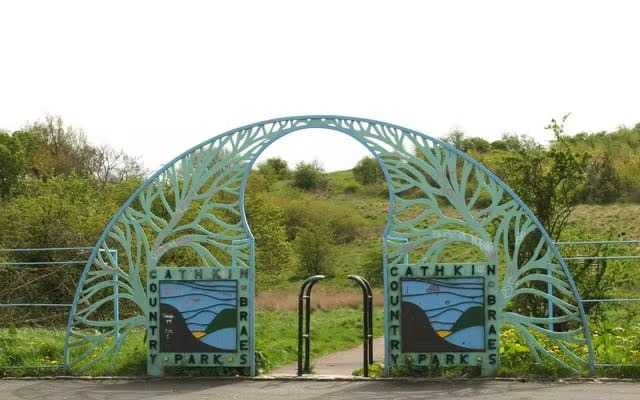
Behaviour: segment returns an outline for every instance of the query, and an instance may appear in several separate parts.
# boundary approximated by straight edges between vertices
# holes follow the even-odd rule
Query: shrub
[[[298,188],[304,190],[312,190],[323,189],[327,187],[328,181],[324,175],[324,171],[318,162],[315,161],[311,163],[299,162],[297,165],[293,175],[293,185]]]
[[[256,240],[256,266],[259,272],[258,274],[259,284],[264,283],[268,284],[276,282],[281,278],[283,273],[289,271],[293,255],[291,247],[287,239],[284,223],[283,210],[270,202],[268,197],[257,195],[248,204],[248,216],[254,236]]]
[[[308,276],[317,274],[332,275],[331,254],[331,232],[324,224],[304,229],[299,232],[295,241],[295,247],[299,260],[299,271],[302,276]]]
[[[284,223],[288,240],[295,240],[300,230],[314,227],[323,226],[331,232],[331,239],[334,244],[344,244],[352,242],[356,239],[361,236],[362,227],[367,225],[367,221],[353,212],[353,210],[347,207],[341,207],[337,205],[330,206],[323,202],[310,199],[289,202],[286,206],[284,216]]]
[[[608,153],[591,159],[586,169],[586,182],[584,190],[580,194],[580,200],[587,203],[604,204],[614,202],[620,198],[622,190],[622,182]]]
[[[295,240],[300,230],[306,227],[315,225],[321,221],[317,212],[317,207],[313,207],[313,203],[306,201],[293,201],[285,204],[284,224],[288,240]]]
[[[356,215],[350,210],[335,209],[326,215],[332,234],[333,242],[336,244],[344,244],[351,243],[360,236],[362,227],[365,223],[362,218]]]
[[[273,158],[270,158],[264,162],[258,165],[258,171],[262,174],[275,180],[280,180],[289,178],[291,171],[289,170],[287,162],[284,159],[277,157]]]
[[[356,181],[363,185],[368,185],[383,181],[383,174],[377,161],[370,157],[365,157],[359,161],[353,169],[353,174]]]
[[[376,246],[375,248],[371,249],[365,254],[364,261],[362,265],[361,275],[373,286],[382,286],[383,282],[383,251],[381,246]]]
[[[359,191],[359,186],[355,184],[353,184],[345,187],[343,191],[346,194],[353,194]]]

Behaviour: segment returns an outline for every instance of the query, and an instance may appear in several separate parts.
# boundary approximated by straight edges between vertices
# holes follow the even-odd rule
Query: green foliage
[[[512,152],[515,151],[522,151],[541,150],[542,146],[536,142],[534,138],[526,135],[508,134],[503,134],[501,139],[491,143],[492,150],[499,150]]]
[[[257,280],[259,286],[271,284],[283,279],[284,275],[290,273],[293,254],[291,245],[287,240],[284,221],[284,212],[265,195],[256,194],[252,196],[251,200],[247,205],[247,213],[249,222],[256,241],[256,264],[258,268]]]
[[[487,140],[477,137],[467,138],[464,132],[460,130],[455,129],[442,138],[442,140],[465,152],[485,153],[491,150],[491,144]]]
[[[309,163],[301,162],[297,164],[296,168],[293,174],[293,186],[300,189],[307,191],[325,189],[328,182],[324,174],[324,170],[316,160],[315,162]]]
[[[463,143],[465,139],[465,135],[463,131],[458,129],[455,129],[450,132],[444,137],[441,139],[459,149],[463,148],[462,147],[462,143]]]
[[[587,203],[604,204],[613,202],[617,200],[621,197],[623,184],[616,170],[611,157],[607,152],[601,156],[592,157],[586,169],[586,181],[584,189],[579,194],[580,202]]]
[[[69,375],[62,367],[64,338],[64,329],[2,328],[0,332],[0,377],[9,376],[28,376]],[[258,366],[261,373],[295,362],[297,355],[297,311],[258,311],[256,317],[257,348]],[[348,349],[361,343],[361,328],[362,310],[345,308],[330,310],[313,310],[313,335],[312,357],[316,358],[337,351]],[[146,352],[143,330],[134,331],[122,346],[117,362],[112,365],[109,361],[99,363],[89,371],[82,372],[83,375],[102,376],[140,376],[146,374]],[[221,368],[176,368],[167,370],[168,375],[217,375],[227,376],[236,372]],[[383,311],[377,308],[374,312],[374,334],[378,336],[382,335]]]
[[[382,253],[379,241],[386,216],[386,190],[382,180],[371,181],[352,170],[325,174],[317,163],[299,165],[295,173],[290,173],[283,160],[271,159],[252,173],[248,188],[247,213],[257,244],[258,287],[262,289],[315,273],[333,274],[339,270],[340,282],[347,273],[359,273],[376,285],[382,284]],[[31,247],[92,245],[113,213],[139,184],[140,169],[118,158],[117,152],[103,152],[86,142],[80,132],[64,127],[61,121],[47,120],[11,134],[0,134],[0,198],[0,247]],[[449,139],[460,148],[485,162],[513,187],[557,239],[562,232],[563,239],[605,239],[603,232],[593,233],[587,230],[612,225],[634,237],[635,220],[626,207],[616,212],[624,221],[613,220],[610,215],[594,221],[593,211],[566,230],[567,222],[578,202],[604,203],[620,200],[640,200],[640,125],[632,129],[622,128],[613,133],[581,134],[571,138],[564,136],[562,122],[553,122],[549,127],[556,135],[556,141],[547,149],[526,136],[507,135],[487,147],[486,141],[457,134]],[[0,285],[0,301],[69,302],[75,289],[78,271],[28,272],[4,271],[5,280]],[[594,342],[601,362],[638,362],[638,321],[636,317],[614,313],[598,305],[589,310],[594,320]],[[637,268],[622,263],[610,261],[589,266],[572,265],[579,289],[586,298],[616,297],[637,292]],[[295,333],[284,338],[282,332],[295,326],[295,313],[275,312],[258,314],[259,349],[263,350],[262,369],[295,360]],[[29,361],[47,361],[39,354],[61,355],[61,347],[33,340],[20,328],[18,338],[10,336],[11,330],[0,332],[0,365],[24,366]],[[508,376],[547,374],[561,376],[567,373],[551,365],[535,363],[526,344],[508,329],[501,343],[503,373]],[[314,345],[330,351],[357,344],[359,331],[335,340],[334,314],[327,313],[322,335],[316,317],[325,318],[319,311],[314,316]],[[144,371],[144,348],[140,332],[138,343],[125,346],[124,357],[127,361],[119,372],[128,374]],[[638,369],[620,368],[605,372],[618,376],[638,376]],[[4,310],[3,321],[32,321],[22,312],[8,315]],[[380,171],[374,160],[370,158],[360,166],[367,172]],[[584,255],[606,255],[613,249],[601,247],[587,251]],[[357,325],[345,317],[343,331],[349,332]],[[470,254],[453,252],[450,256],[456,259],[469,259]],[[444,372],[417,370],[416,374],[438,375]],[[445,374],[473,374],[473,371],[450,371]],[[30,254],[18,260],[39,261]],[[169,264],[186,260],[174,255]],[[46,254],[44,259],[56,261],[58,256]],[[24,374],[42,373],[25,367]],[[32,331],[33,335],[48,335],[45,331]],[[95,371],[106,371],[106,365],[99,365]],[[116,161],[113,169],[109,160]]]
[[[365,157],[359,161],[353,169],[353,174],[356,181],[363,185],[369,185],[381,182],[384,180],[383,174],[381,169],[377,161],[373,158],[369,157]]]
[[[298,255],[299,263],[299,272],[302,277],[318,274],[329,276],[333,276],[332,262],[332,249],[331,245],[332,235],[326,224],[302,229],[298,234],[295,240],[295,248]]]
[[[83,133],[65,125],[60,118],[49,117],[10,134],[0,132],[0,248],[84,247],[93,245],[109,219],[141,182],[142,168],[138,162],[124,153],[105,147],[97,147],[88,143]],[[6,303],[24,302],[49,303],[71,303],[81,268],[22,269],[3,267],[4,278],[0,284],[0,301]],[[65,321],[64,312],[55,310],[2,308],[0,318],[4,321],[20,321],[25,324],[56,324]],[[39,262],[84,261],[87,255],[74,251],[56,252],[4,253],[5,261]]]
[[[546,229],[553,240],[558,240],[567,223],[568,219],[578,203],[578,197],[586,179],[585,171],[588,159],[586,154],[578,155],[565,143],[563,135],[563,124],[567,116],[560,122],[553,120],[547,128],[553,131],[557,142],[549,149],[522,145],[518,151],[513,151],[503,158],[498,166],[498,173],[521,198]],[[517,297],[515,308],[526,314],[534,312],[538,315],[544,315],[544,304],[531,297]],[[519,249],[520,257],[527,260],[533,253],[540,239],[540,231],[528,236]]]
[[[24,154],[18,142],[11,136],[6,133],[0,132],[0,200],[11,197],[24,173]]]
[[[640,123],[633,128],[622,127],[613,132],[582,133],[564,139],[574,150],[588,153],[594,158],[602,161],[603,157],[608,157],[607,164],[612,164],[619,181],[619,187],[617,183],[612,186],[617,189],[621,199],[628,201],[640,202]],[[611,176],[611,171],[605,173]],[[596,173],[602,172],[595,169]],[[611,184],[606,182],[607,186]]]
[[[368,370],[368,376],[371,378],[383,378],[384,376],[384,366],[382,363],[378,362],[374,362],[374,363],[369,365]],[[363,376],[363,368],[359,368],[351,373],[355,376]]]
[[[519,149],[502,158],[497,166],[497,172],[522,199],[545,227],[552,238],[557,239],[564,228],[568,218],[576,206],[579,192],[586,179],[585,173],[588,157],[584,154],[578,154],[571,149],[564,140],[563,131],[565,117],[560,123],[554,120],[547,128],[554,132],[557,142],[548,150],[540,147],[523,145]],[[532,237],[523,250],[525,254],[531,254],[538,239]]]
[[[13,376],[33,376],[65,373],[62,359],[65,330],[51,330],[27,328],[10,329],[0,329],[0,377]]]
[[[280,180],[287,179],[291,176],[291,171],[289,170],[287,162],[281,158],[276,157],[268,159],[264,162],[258,165],[258,171],[265,176],[275,180]]]
[[[3,203],[0,209],[0,248],[27,248],[91,246],[97,239],[110,218],[140,182],[136,181],[109,184],[102,190],[90,179],[72,176],[68,177],[54,177],[44,181],[30,179],[23,183],[22,193]],[[7,303],[23,302],[50,303],[68,303],[72,300],[81,269],[79,266],[72,268],[54,268],[21,270],[13,268],[2,268],[4,278],[0,284],[0,302]],[[58,323],[64,321],[64,313],[52,312],[43,313],[41,309],[18,310],[9,308],[0,310],[3,321],[19,320],[23,322]],[[85,260],[87,256],[74,252],[13,253],[10,261],[21,261],[25,262]]]
[[[293,200],[284,202],[283,206],[284,214],[284,223],[288,239],[293,240],[297,237],[298,233],[301,229],[310,229],[314,227],[323,226],[330,232],[330,237],[333,244],[346,244],[352,242],[362,235],[364,227],[370,224],[350,208],[335,204],[331,204],[317,199],[305,197],[299,200]]]
[[[360,273],[373,287],[381,287],[383,284],[383,251],[381,245],[378,245],[367,251],[362,264],[362,270]]]
[[[125,153],[106,146],[99,147],[89,143],[84,133],[70,126],[66,126],[61,118],[48,116],[42,120],[26,126],[10,135],[0,133],[0,152],[5,148],[12,152],[10,162],[15,165],[8,176],[16,175],[20,178],[24,176],[45,180],[52,177],[61,176],[77,176],[95,179],[103,184],[110,182],[121,182],[131,178],[141,178],[144,173],[143,167],[137,159]],[[10,169],[1,163],[0,168],[5,169]]]

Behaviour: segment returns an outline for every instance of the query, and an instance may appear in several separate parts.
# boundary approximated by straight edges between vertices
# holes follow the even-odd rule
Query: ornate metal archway
[[[509,187],[480,163],[448,144],[410,129],[374,120],[337,116],[303,116],[276,119],[248,125],[217,136],[183,153],[145,181],[115,214],[100,237],[82,274],[69,318],[65,347],[65,361],[71,368],[85,369],[105,360],[116,360],[123,341],[137,328],[149,328],[155,305],[149,294],[150,277],[157,279],[156,273],[172,266],[221,269],[228,268],[252,272],[245,276],[250,317],[246,326],[248,331],[247,366],[255,373],[253,312],[255,259],[254,242],[245,213],[245,189],[252,166],[261,153],[277,139],[301,129],[320,128],[343,132],[362,143],[378,161],[383,171],[389,191],[388,219],[384,234],[385,306],[389,309],[391,271],[406,270],[409,266],[431,266],[460,261],[454,254],[472,254],[485,269],[498,266],[495,308],[499,311],[494,330],[506,325],[514,327],[529,345],[536,360],[546,358],[576,371],[593,365],[589,328],[574,281],[552,240],[532,212]],[[524,296],[549,305],[541,315],[523,315],[509,309],[514,301]],[[386,367],[402,361],[391,358],[394,348],[391,317],[385,311],[386,341]],[[173,259],[198,260],[198,265],[166,265],[169,256]],[[533,254],[522,254],[520,246],[531,239],[537,242]],[[554,324],[563,324],[563,331],[553,329]]]

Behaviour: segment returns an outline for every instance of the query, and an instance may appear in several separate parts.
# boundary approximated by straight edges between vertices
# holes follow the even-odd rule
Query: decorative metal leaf
[[[502,280],[500,304],[504,310],[502,322],[514,327],[529,344],[535,357],[545,356],[575,370],[581,369],[587,362],[580,351],[584,346],[591,357],[588,328],[574,283],[555,246],[533,214],[507,186],[479,163],[447,144],[414,131],[377,121],[336,116],[312,116],[279,119],[254,124],[220,135],[184,153],[147,180],[118,211],[101,236],[81,278],[69,321],[65,354],[68,365],[83,370],[105,360],[114,361],[122,342],[134,329],[145,327],[147,311],[145,284],[147,271],[160,266],[240,266],[254,268],[254,242],[244,214],[244,191],[251,167],[262,151],[280,137],[300,129],[325,128],[346,133],[360,142],[378,159],[385,175],[390,193],[389,219],[384,233],[386,267],[407,262],[417,263],[476,260],[500,265]],[[513,307],[522,298],[528,298],[545,311],[547,303],[553,305],[553,314],[525,315]],[[534,253],[522,254],[522,245],[537,240]],[[563,324],[563,331],[547,329],[554,324]],[[565,356],[552,352],[553,345],[563,349]]]

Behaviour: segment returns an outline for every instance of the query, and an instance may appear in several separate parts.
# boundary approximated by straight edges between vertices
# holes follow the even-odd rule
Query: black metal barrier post
[[[310,373],[310,343],[311,339],[310,334],[311,306],[311,291],[314,285],[319,281],[326,277],[323,275],[315,275],[305,279],[301,286],[298,298],[298,362],[297,375],[300,376],[304,373]],[[304,342],[304,366],[303,363],[303,340]]]
[[[369,364],[373,363],[373,313],[372,315],[373,305],[372,298],[373,298],[371,286],[367,280],[360,276],[356,275],[349,275],[348,279],[355,281],[361,287],[363,295],[363,376],[368,377],[369,375],[369,369],[368,371]]]

